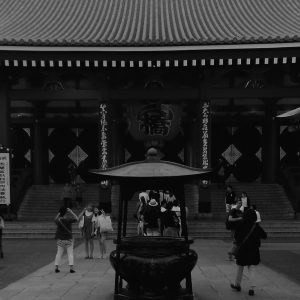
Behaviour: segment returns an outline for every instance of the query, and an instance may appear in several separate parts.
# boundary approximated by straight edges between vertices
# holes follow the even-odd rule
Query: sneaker
[[[75,273],[76,271],[74,269],[70,269],[70,273]]]
[[[59,273],[61,271],[59,269],[55,269],[55,273]]]
[[[237,286],[237,285],[232,284],[230,285],[232,289],[234,289],[239,292],[241,291],[241,286]],[[250,292],[250,291],[249,290],[249,292]]]
[[[250,289],[248,293],[250,296],[254,296],[254,290],[252,289]]]

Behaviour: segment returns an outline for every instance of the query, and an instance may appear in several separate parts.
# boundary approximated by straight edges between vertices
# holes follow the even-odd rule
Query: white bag
[[[113,231],[113,230],[112,224],[110,216],[100,216],[99,220],[100,226],[100,233],[109,232]]]
[[[81,217],[78,224],[78,228],[81,229],[84,227],[84,217]]]

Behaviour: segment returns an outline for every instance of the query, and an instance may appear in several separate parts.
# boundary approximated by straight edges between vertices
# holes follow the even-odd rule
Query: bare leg
[[[241,266],[237,265],[237,271],[236,275],[235,284],[236,286],[240,286],[241,284],[243,274],[244,266]]]
[[[249,278],[249,279],[251,290],[255,291],[254,290],[256,286],[255,279],[255,266],[252,265],[248,266]]]
[[[105,233],[101,233],[100,240],[100,247],[101,257],[104,258],[106,257],[106,235]]]
[[[94,244],[94,240],[92,239],[89,240],[90,252],[90,256],[88,257],[93,258]]]
[[[89,257],[89,243],[88,239],[85,239],[85,255],[86,253],[85,258],[87,258]]]

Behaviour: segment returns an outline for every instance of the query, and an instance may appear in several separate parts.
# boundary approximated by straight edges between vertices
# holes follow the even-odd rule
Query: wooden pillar
[[[10,148],[11,144],[10,137],[10,125],[11,121],[10,114],[10,100],[8,96],[8,84],[7,80],[4,76],[0,76],[0,144],[4,145],[6,147]]]
[[[35,121],[33,131],[34,131],[33,140],[34,145],[33,146],[33,180],[34,184],[40,185],[44,184],[48,184],[48,176],[49,178],[48,169],[48,160],[47,137],[47,129],[44,124],[42,124],[40,120],[44,115],[44,104],[35,104]]]
[[[262,157],[263,166],[262,171],[262,183],[272,183],[276,182],[279,163],[280,160],[279,155],[279,127],[276,118],[276,114],[275,105],[278,99],[274,99],[273,101],[268,100],[266,104],[265,115],[265,121],[263,127],[263,134]]]

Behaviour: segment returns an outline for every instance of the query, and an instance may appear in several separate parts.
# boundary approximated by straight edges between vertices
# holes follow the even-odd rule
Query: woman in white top
[[[104,210],[102,209],[99,215],[99,212],[98,208],[95,208],[94,211],[94,216],[93,220],[95,228],[95,234],[99,239],[100,254],[100,258],[103,259],[107,257],[107,249],[106,244],[107,232],[105,232],[102,230],[101,229],[101,224],[106,216]]]
[[[250,201],[248,196],[246,192],[242,192],[241,196],[240,200],[241,198],[242,204],[242,209],[241,209],[243,212],[250,208]]]

